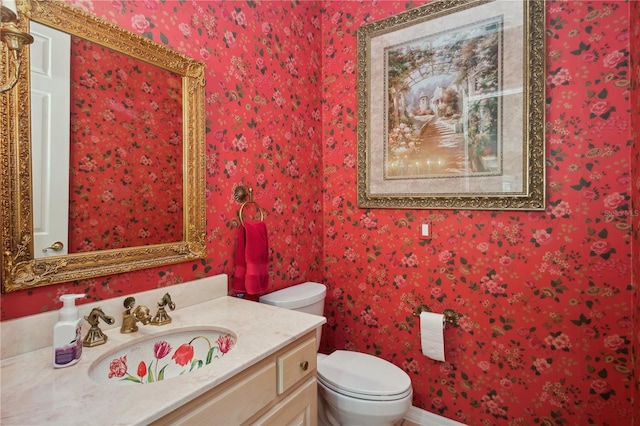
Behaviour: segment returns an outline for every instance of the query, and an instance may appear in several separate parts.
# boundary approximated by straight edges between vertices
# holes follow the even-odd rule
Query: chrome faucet
[[[163,325],[171,323],[171,317],[167,313],[164,306],[168,306],[170,310],[174,311],[175,307],[175,303],[171,301],[171,296],[167,292],[158,303],[158,310],[151,322],[152,325]]]
[[[129,333],[136,332],[138,329],[137,322],[140,322],[144,325],[149,324],[151,317],[149,313],[149,308],[143,305],[140,305],[134,308],[135,304],[135,298],[131,297],[127,297],[124,301],[124,306],[126,309],[123,314],[123,320],[120,332],[123,333]]]

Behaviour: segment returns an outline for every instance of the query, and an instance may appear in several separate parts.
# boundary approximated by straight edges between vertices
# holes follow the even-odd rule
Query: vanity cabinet
[[[306,425],[315,426],[317,422],[316,342],[316,334],[314,330],[266,358],[170,413],[153,423],[155,425],[272,425],[276,426],[293,425]]]

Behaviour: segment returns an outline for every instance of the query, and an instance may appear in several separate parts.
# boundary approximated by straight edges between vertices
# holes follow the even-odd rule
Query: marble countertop
[[[42,425],[107,424],[114,425],[147,424],[170,412],[275,352],[325,322],[325,318],[231,297],[224,296],[170,312],[173,322],[163,326],[139,325],[139,332],[122,335],[117,328],[104,331],[109,336],[106,344],[91,348],[84,348],[82,357],[78,363],[66,368],[54,369],[52,365],[52,346],[3,359],[0,364],[1,396],[1,425]],[[89,369],[104,356],[119,346],[158,332],[190,326],[214,326],[231,330],[238,339],[230,352],[210,365],[182,376],[151,384],[138,385],[100,384],[89,377]]]

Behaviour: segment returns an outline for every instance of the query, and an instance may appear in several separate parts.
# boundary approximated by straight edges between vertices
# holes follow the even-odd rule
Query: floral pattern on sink
[[[206,336],[198,335],[183,343],[175,345],[166,340],[158,340],[153,344],[153,348],[148,347],[150,354],[138,354],[134,352],[117,356],[109,363],[108,379],[116,379],[120,381],[141,384],[158,382],[171,377],[176,377],[200,368],[223,356],[233,347],[235,340],[230,334],[220,334],[214,342]]]

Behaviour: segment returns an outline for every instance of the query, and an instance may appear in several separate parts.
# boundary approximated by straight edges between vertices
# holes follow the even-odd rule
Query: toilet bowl
[[[318,354],[317,364],[318,382],[318,424],[334,426],[345,425],[390,426],[402,419],[410,407],[412,399],[412,390],[410,378],[402,369],[387,361],[368,354],[342,350],[338,350],[329,355]],[[259,302],[322,316],[327,288],[323,284],[307,282],[277,291],[260,297]],[[318,328],[318,345],[320,340],[320,328]]]
[[[327,356],[318,355],[318,369],[319,395],[321,403],[319,414],[321,424],[336,425],[393,425],[403,418],[411,405],[412,390],[409,376],[395,365],[375,356],[357,352],[338,350]]]

